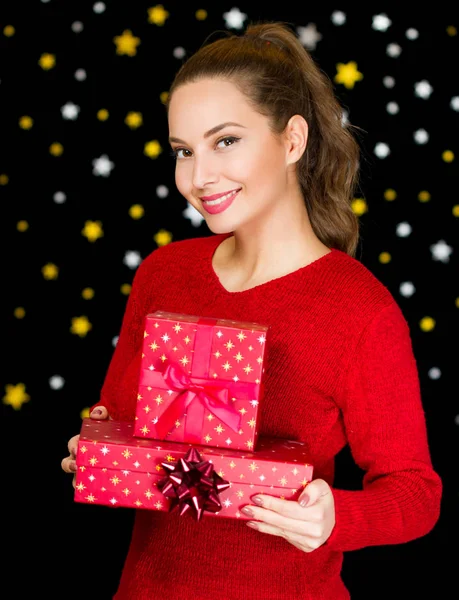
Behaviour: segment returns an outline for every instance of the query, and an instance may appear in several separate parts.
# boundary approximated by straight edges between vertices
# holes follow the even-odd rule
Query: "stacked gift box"
[[[75,497],[76,502],[143,509],[189,512],[199,520],[204,514],[246,519],[240,510],[258,492],[288,499],[296,499],[313,476],[303,443],[258,435],[259,417],[263,401],[266,366],[268,327],[260,324],[158,311],[146,316],[135,420],[131,422],[83,420],[78,446]]]

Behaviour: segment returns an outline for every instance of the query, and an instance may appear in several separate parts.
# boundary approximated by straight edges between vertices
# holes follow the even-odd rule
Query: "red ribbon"
[[[240,428],[241,414],[233,408],[230,393],[245,394],[252,398],[256,391],[257,384],[246,383],[236,386],[230,382],[222,381],[216,381],[210,382],[206,379],[188,376],[178,365],[169,365],[164,372],[143,369],[140,378],[140,385],[180,392],[161,415],[156,425],[156,430],[160,438],[164,439],[166,435],[173,427],[178,419],[187,413],[185,429],[188,442],[201,443],[202,424],[207,409],[238,434]]]
[[[160,464],[168,474],[156,484],[164,496],[170,500],[169,512],[174,510],[178,505],[180,516],[191,510],[195,519],[199,522],[205,510],[214,513],[218,512],[222,507],[218,494],[228,488],[231,484],[216,473],[213,464],[208,461],[203,461],[198,451],[194,448],[190,448],[186,455],[175,466],[168,463]]]

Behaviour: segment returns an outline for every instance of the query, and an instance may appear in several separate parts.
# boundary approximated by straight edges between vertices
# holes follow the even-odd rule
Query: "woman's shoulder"
[[[389,305],[397,304],[394,294],[387,283],[376,275],[369,267],[364,264],[363,259],[359,259],[339,250],[335,250],[336,259],[331,266],[332,272],[330,278],[330,282],[335,298],[343,309],[348,310],[350,314],[357,313],[370,319]]]

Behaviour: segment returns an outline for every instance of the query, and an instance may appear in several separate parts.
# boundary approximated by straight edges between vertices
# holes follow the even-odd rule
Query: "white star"
[[[62,117],[67,120],[75,120],[77,117],[79,113],[80,109],[80,107],[71,102],[68,102],[63,106],[61,108]]]
[[[222,503],[224,504],[226,508],[229,508],[232,504],[232,503],[228,498]]]
[[[384,143],[377,143],[374,149],[374,152],[378,158],[386,158],[390,153],[390,149],[388,145]]]
[[[64,385],[65,381],[64,381],[63,377],[62,377],[58,375],[53,375],[49,380],[49,385],[51,389],[56,390],[61,389]]]
[[[110,499],[110,503],[113,505],[117,504],[118,503],[117,499],[113,497],[113,498]]]
[[[83,29],[83,23],[80,21],[75,21],[71,26],[72,31],[73,31],[76,33],[80,33]]]
[[[64,192],[60,191],[59,191],[54,194],[53,199],[55,203],[60,204],[64,203],[66,200],[66,195]]]
[[[432,260],[440,261],[444,263],[448,263],[450,258],[451,253],[453,252],[453,248],[447,244],[444,240],[440,240],[435,244],[431,245],[430,248],[432,255]]]
[[[415,287],[412,282],[403,282],[399,287],[399,291],[401,295],[405,297],[409,297],[413,295],[415,292]]]
[[[433,89],[430,83],[426,80],[423,80],[419,82],[416,82],[414,86],[415,90],[415,95],[419,97],[424,99],[428,99],[432,93]]]
[[[123,263],[131,269],[135,269],[138,267],[142,260],[140,253],[137,251],[127,251],[124,256]]]
[[[390,27],[392,23],[391,21],[386,14],[380,14],[372,17],[372,28],[378,31],[382,31],[385,32]]]
[[[159,185],[156,189],[156,193],[159,198],[164,198],[168,196],[169,194],[169,190],[167,186],[165,185]]]
[[[104,12],[106,8],[104,2],[96,2],[93,6],[93,10],[96,14],[100,14]]]
[[[311,23],[304,27],[301,26],[297,27],[297,31],[301,44],[311,50],[315,50],[316,48],[317,42],[321,40],[323,36],[317,31],[315,23]]]
[[[338,26],[343,25],[346,21],[346,16],[344,12],[340,11],[334,11],[331,16],[331,20],[333,24]]]
[[[420,129],[415,132],[414,131],[413,137],[416,143],[421,145],[422,144],[426,144],[429,139],[429,135],[427,131],[423,129]]]
[[[390,114],[397,114],[399,111],[399,105],[395,102],[389,102],[386,107],[387,112]]]
[[[409,236],[412,232],[412,228],[410,224],[406,222],[402,222],[397,225],[396,230],[396,235],[397,235],[404,238]]]
[[[182,47],[175,47],[173,51],[173,56],[178,59],[182,59],[185,56],[186,52],[184,48]]]
[[[262,334],[263,335],[259,335],[261,336],[257,338],[260,343],[262,344],[266,341],[266,337]]]
[[[136,468],[140,467],[140,463],[137,461],[134,463],[133,463]]]
[[[386,50],[387,54],[391,57],[396,58],[401,54],[402,49],[399,44],[394,43],[392,43],[388,45]]]
[[[105,446],[100,449],[100,450],[105,457],[110,451],[106,446]]]
[[[391,76],[385,76],[383,79],[383,85],[387,88],[393,88],[395,84],[395,79]]]
[[[229,446],[232,442],[232,441],[229,437],[226,441],[226,444]]]
[[[456,111],[459,111],[459,96],[456,96],[451,98],[450,105],[451,108]]]
[[[93,169],[93,174],[98,176],[99,175],[106,177],[110,175],[111,171],[114,167],[114,163],[109,159],[108,155],[105,154],[92,161]]]
[[[247,19],[247,15],[239,10],[239,8],[233,7],[230,11],[223,14],[224,19],[227,27],[237,29],[242,29],[244,20]]]
[[[253,407],[256,407],[258,405],[258,401],[256,400],[251,400],[250,403]]]
[[[87,478],[92,482],[95,480],[95,476],[92,474]]]
[[[429,369],[428,374],[429,378],[435,380],[439,379],[441,376],[441,371],[440,369],[436,367],[431,367],[433,368]]]
[[[189,202],[187,208],[181,214],[187,219],[189,219],[193,227],[199,227],[205,219]]]
[[[78,81],[82,81],[86,79],[86,72],[84,69],[80,68],[78,68],[74,75],[75,77]]]

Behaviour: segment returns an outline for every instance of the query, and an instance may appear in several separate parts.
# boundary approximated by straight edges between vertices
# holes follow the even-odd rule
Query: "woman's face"
[[[176,154],[176,166],[175,177],[177,188],[190,204],[200,212],[213,233],[232,232],[248,224],[255,224],[269,213],[286,189],[287,177],[286,147],[281,137],[274,137],[268,126],[268,119],[253,109],[244,96],[232,83],[219,79],[207,79],[196,82],[185,84],[174,91],[170,101],[168,117],[171,147]],[[220,201],[216,196],[224,197]]]

